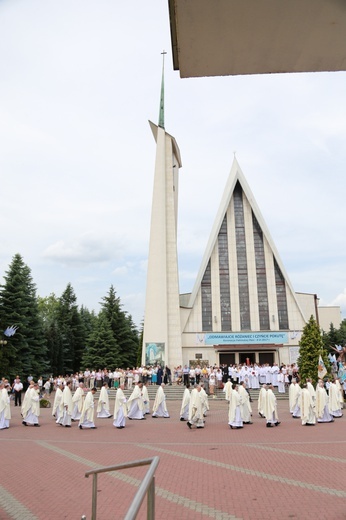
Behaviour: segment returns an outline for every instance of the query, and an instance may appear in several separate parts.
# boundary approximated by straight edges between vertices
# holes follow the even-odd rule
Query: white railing
[[[159,462],[159,457],[155,455],[155,457],[107,467],[91,470],[85,473],[85,477],[88,477],[93,474],[92,491],[92,513],[91,520],[97,520],[97,478],[98,474],[108,472],[131,468],[138,467],[151,464],[136,494],[124,519],[125,520],[134,520],[137,516],[138,512],[146,494],[147,494],[147,520],[155,520],[155,472]],[[86,520],[86,516],[82,515],[82,520]]]

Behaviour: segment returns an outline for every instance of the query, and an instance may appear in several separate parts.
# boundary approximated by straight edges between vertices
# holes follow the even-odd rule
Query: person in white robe
[[[264,368],[266,379],[266,384],[269,385],[272,383],[272,377],[271,366],[270,368],[269,364],[266,364]]]
[[[61,400],[62,402],[63,389],[63,385],[59,384],[56,388],[55,396],[53,405],[52,410],[52,416],[55,417],[56,421],[59,419]]]
[[[137,383],[134,388],[130,397],[127,402],[127,407],[128,411],[127,415],[128,419],[133,420],[141,420],[145,419],[144,414],[144,405],[142,391],[142,383]]]
[[[313,404],[315,403],[316,393],[314,388],[312,384],[312,382],[310,378],[306,379],[306,387],[308,390],[312,399]]]
[[[187,421],[188,419],[189,414],[190,394],[190,389],[189,391],[190,386],[191,385],[187,384],[184,391],[181,408],[180,411],[180,421]]]
[[[153,410],[152,417],[155,418],[161,417],[166,418],[170,418],[169,413],[167,409],[166,400],[166,396],[164,392],[164,389],[165,385],[163,382],[158,388],[156,393],[155,400],[153,406]]]
[[[59,410],[59,417],[56,422],[58,424],[65,427],[71,427],[72,414],[73,408],[72,394],[71,390],[72,382],[68,380],[62,394],[62,398]]]
[[[328,399],[329,401],[328,395],[324,386],[323,380],[319,380],[316,390],[316,414],[318,423],[322,423],[326,422],[327,423],[335,421],[329,411],[328,404]]]
[[[260,366],[259,369],[259,381],[261,385],[266,384],[266,370],[264,366]]]
[[[285,393],[285,380],[283,371],[280,371],[277,375],[277,380],[278,392],[281,393]]]
[[[252,408],[250,402],[250,397],[246,389],[245,382],[243,382],[239,385],[238,390],[240,397],[240,407],[241,415],[243,422],[243,424],[252,424],[251,418],[252,412]]]
[[[308,388],[306,383],[302,388],[299,401],[301,413],[302,425],[316,425],[315,404]]]
[[[200,392],[200,396],[202,403],[203,416],[206,417],[209,410],[209,405],[208,396],[204,388],[204,383],[200,383],[201,390]]]
[[[340,393],[337,385],[336,380],[335,380],[331,382],[329,389],[329,410],[331,415],[335,418],[339,418],[343,415],[341,406],[340,397]]]
[[[297,383],[296,378],[292,378],[292,381],[289,387],[289,402],[290,414],[291,412],[293,418],[299,418],[301,417],[301,413],[299,403],[301,401],[299,401],[301,390],[299,383]]]
[[[340,382],[340,379],[336,377],[335,382],[339,392],[340,408],[342,410],[344,406],[344,401],[343,388]]]
[[[5,381],[0,381],[0,429],[8,429],[10,425],[11,414],[10,403],[10,396],[8,392],[10,388],[10,384]]]
[[[204,428],[204,421],[203,414],[202,401],[200,395],[201,389],[200,385],[196,385],[192,391],[190,397],[189,410],[189,414],[188,418],[187,425],[190,429],[194,426],[198,429]]]
[[[29,385],[24,395],[23,404],[22,402],[21,410],[21,414],[23,417],[23,413],[26,408],[27,410],[27,406],[29,399],[30,401],[30,393],[33,388],[35,383],[34,382],[33,380],[30,380]]]
[[[79,423],[79,429],[95,429],[97,428],[94,423],[94,396],[98,388],[94,387],[87,393],[84,401],[81,416]]]
[[[123,382],[118,388],[116,393],[114,411],[114,419],[113,424],[116,428],[120,429],[125,428],[125,422],[127,414],[127,408],[126,404],[127,400],[123,390],[125,386]]]
[[[40,412],[39,393],[39,387],[37,383],[34,383],[31,387],[29,391],[28,397],[26,401],[25,407],[23,410],[23,419],[22,423],[24,426],[31,425],[38,427],[40,426],[39,421]]]
[[[71,417],[72,422],[73,421],[79,421],[80,419],[85,395],[84,390],[84,385],[83,383],[79,383],[79,385],[74,394],[72,398],[73,405],[73,409]]]
[[[259,392],[258,399],[258,413],[261,418],[265,418],[265,411],[264,413],[265,407],[265,402],[266,398],[267,386],[266,384],[263,384]]]
[[[144,411],[144,415],[150,414],[150,400],[148,392],[147,385],[149,383],[145,383],[142,387],[142,397],[144,406],[143,413]]]
[[[255,365],[250,372],[250,376],[251,388],[254,389],[258,389],[260,388],[259,379],[259,369],[257,365]]]
[[[237,385],[233,383],[229,398],[228,422],[231,429],[239,429],[243,428],[243,420],[242,420],[240,407],[241,399],[239,392],[237,390]]]
[[[112,414],[110,413],[110,409],[108,392],[108,388],[109,388],[107,383],[104,383],[101,389],[98,401],[97,410],[97,418],[111,418]]]
[[[225,395],[225,399],[228,401],[230,401],[230,396],[232,389],[232,384],[229,378],[228,380],[224,386],[223,391]]]
[[[278,416],[277,408],[277,404],[276,397],[273,391],[273,386],[269,385],[267,388],[266,398],[265,403],[264,414],[266,418],[266,426],[269,427],[278,426],[280,423]]]
[[[275,387],[279,386],[278,385],[278,375],[280,370],[277,364],[275,363],[271,368],[270,370],[272,378],[271,384]]]

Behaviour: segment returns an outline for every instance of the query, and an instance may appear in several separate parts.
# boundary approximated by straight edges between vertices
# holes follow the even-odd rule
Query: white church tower
[[[181,332],[180,319],[178,266],[177,253],[177,226],[179,169],[182,165],[178,146],[174,138],[164,130],[164,68],[163,66],[159,118],[158,126],[149,121],[150,126],[156,141],[156,154],[151,221],[147,276],[142,358],[142,364],[147,365],[159,364],[174,367],[182,364]]]

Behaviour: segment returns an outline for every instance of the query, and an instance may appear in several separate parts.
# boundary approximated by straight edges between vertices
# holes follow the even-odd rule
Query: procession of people
[[[223,396],[228,404],[227,421],[231,429],[241,429],[246,425],[253,425],[253,409],[250,389],[259,389],[257,406],[258,416],[264,419],[268,428],[280,425],[277,407],[277,396],[287,391],[289,410],[292,418],[300,419],[302,426],[313,426],[320,423],[330,423],[343,416],[343,410],[346,381],[340,381],[337,376],[332,379],[319,380],[315,387],[310,378],[303,382],[299,378],[299,374],[297,365],[252,365],[244,364],[216,367],[185,366],[176,368],[172,371],[167,367],[142,367],[130,370],[102,371],[86,371],[67,377],[48,378],[44,384],[41,377],[41,385],[30,376],[21,408],[22,425],[39,427],[40,403],[44,387],[46,397],[54,396],[52,407],[52,415],[57,425],[70,428],[73,422],[78,422],[79,429],[96,429],[95,418],[100,419],[114,418],[112,425],[119,430],[125,428],[127,420],[144,420],[149,413],[154,418],[170,418],[167,404],[166,385],[179,385],[184,383],[185,389],[183,395],[178,419],[187,423],[189,429],[204,429],[209,408],[209,397],[220,397],[220,390],[223,389]],[[5,379],[0,380],[0,429],[9,429],[11,417],[10,394],[15,393],[15,407],[21,402],[22,384],[18,375],[12,385]],[[148,388],[154,384],[158,388],[151,408]],[[110,408],[110,393],[112,389],[116,390],[113,414]],[[96,404],[95,393],[100,393]]]

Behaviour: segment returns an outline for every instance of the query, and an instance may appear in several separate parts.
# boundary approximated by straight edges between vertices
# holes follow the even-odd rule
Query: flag
[[[19,327],[17,327],[13,325],[11,327],[7,327],[7,328],[3,333],[6,337],[10,337],[14,335],[18,328]]]
[[[319,379],[323,379],[327,372],[324,362],[321,355],[319,356],[318,369],[318,377]]]
[[[336,358],[335,354],[331,355],[333,354],[329,353],[328,356],[329,361],[332,363],[336,363]]]

